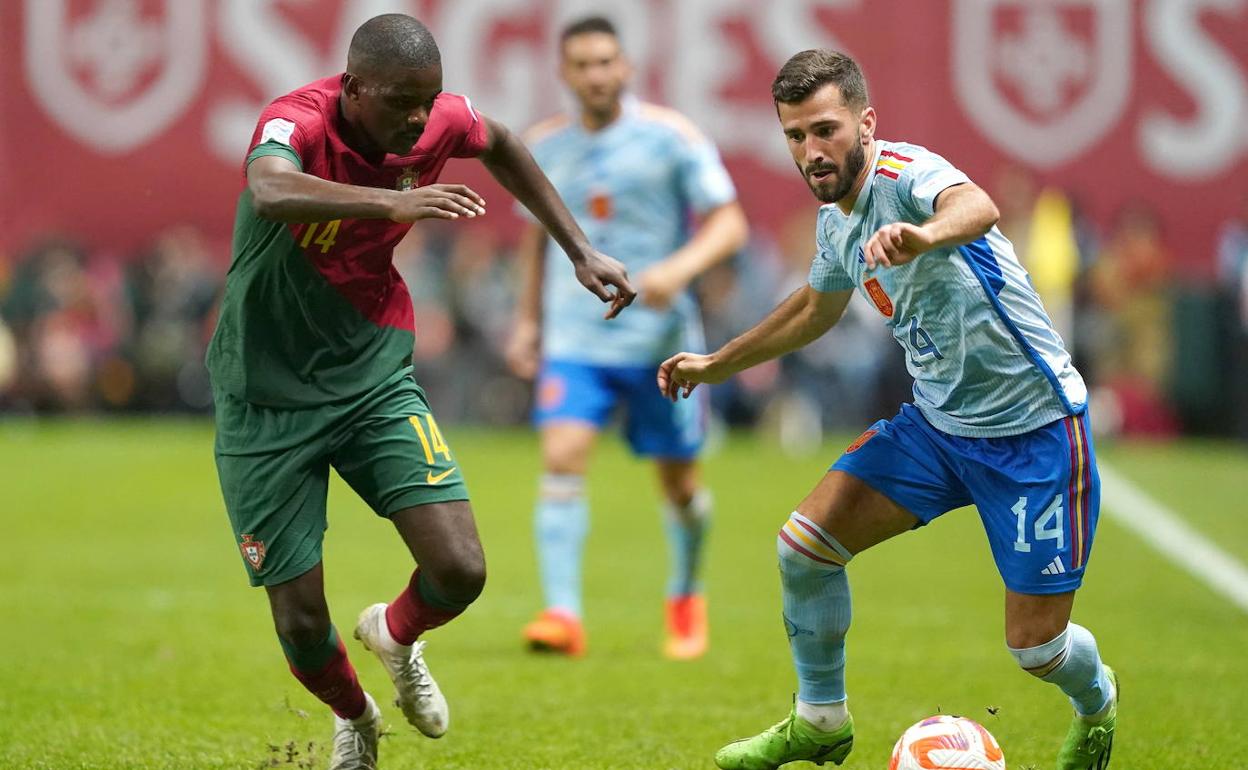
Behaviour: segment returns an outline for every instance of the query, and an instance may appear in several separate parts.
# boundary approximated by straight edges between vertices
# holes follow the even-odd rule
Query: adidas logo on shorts
[[[1047,565],[1041,572],[1042,575],[1056,575],[1065,573],[1066,569],[1062,563],[1060,557],[1055,557],[1052,562]]]

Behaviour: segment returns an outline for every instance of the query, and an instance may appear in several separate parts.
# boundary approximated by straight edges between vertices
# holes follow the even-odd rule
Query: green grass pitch
[[[216,487],[208,422],[34,422],[0,423],[0,768],[199,768],[324,767],[330,715],[287,673],[260,590],[248,588]],[[452,729],[442,741],[426,740],[404,725],[379,664],[349,642],[363,685],[382,702],[393,731],[382,743],[382,768],[707,768],[721,743],[760,730],[788,713],[794,682],[781,623],[774,546],[775,530],[844,444],[804,460],[785,457],[770,443],[738,435],[707,460],[707,478],[718,499],[706,577],[712,617],[712,648],[703,660],[681,664],[660,659],[661,597],[667,564],[651,473],[611,440],[603,443],[591,479],[593,523],[585,566],[589,656],[579,661],[535,657],[522,650],[518,631],[540,604],[530,534],[537,458],[531,434],[451,429],[447,434],[472,490],[491,575],[484,596],[462,619],[428,635],[427,659],[452,704]],[[1022,674],[1003,648],[1001,588],[976,516],[967,509],[858,557],[850,569],[856,613],[849,639],[848,692],[859,730],[847,769],[883,770],[895,738],[912,722],[938,711],[972,716],[998,736],[1011,769],[1050,768],[1069,715],[1061,693]],[[1248,695],[1248,615],[1179,570],[1114,521],[1103,519],[1075,618],[1095,631],[1107,660],[1120,672],[1124,695],[1113,767],[1119,770],[1248,768],[1241,740]],[[1101,456],[1241,559],[1248,558],[1248,451],[1227,445],[1181,444],[1163,447],[1103,447]],[[412,566],[398,538],[341,484],[334,483],[326,550],[327,584],[336,622],[347,637],[360,607],[393,598]]]

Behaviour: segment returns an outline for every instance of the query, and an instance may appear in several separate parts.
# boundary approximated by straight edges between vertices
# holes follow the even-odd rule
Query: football
[[[887,770],[1005,770],[1006,766],[1003,752],[994,737],[982,726],[970,719],[945,714],[924,719],[908,728],[896,742]]]

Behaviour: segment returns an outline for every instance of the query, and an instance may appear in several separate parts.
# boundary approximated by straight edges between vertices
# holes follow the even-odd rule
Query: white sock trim
[[[585,479],[583,475],[577,474],[566,474],[544,473],[539,480],[539,493],[542,498],[558,501],[568,501],[583,496],[585,487]]]
[[[834,731],[842,727],[849,718],[849,713],[847,707],[847,700],[832,703],[820,704],[812,704],[800,700],[796,701],[796,711],[797,715],[821,731],[828,732]]]
[[[404,645],[393,638],[389,629],[384,608],[379,623],[379,635],[381,643],[389,652],[396,653],[402,653],[411,649],[411,645]]]
[[[350,721],[356,726],[365,726],[370,724],[381,716],[380,710],[372,696],[365,691],[364,695],[366,702],[364,711],[360,716]]]

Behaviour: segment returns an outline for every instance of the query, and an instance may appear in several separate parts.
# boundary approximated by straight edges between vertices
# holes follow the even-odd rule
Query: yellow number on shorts
[[[324,223],[319,236],[316,236],[316,232],[321,223],[312,223],[308,226],[300,243],[300,248],[305,248],[314,243],[320,246],[322,254],[326,254],[335,243],[342,219],[335,219]]]
[[[426,414],[425,418],[428,428],[428,434],[422,425],[418,416],[409,417],[409,422],[414,426],[419,438],[428,464],[434,464],[434,451],[442,455],[446,461],[451,461],[451,453],[436,423],[431,414]]]

